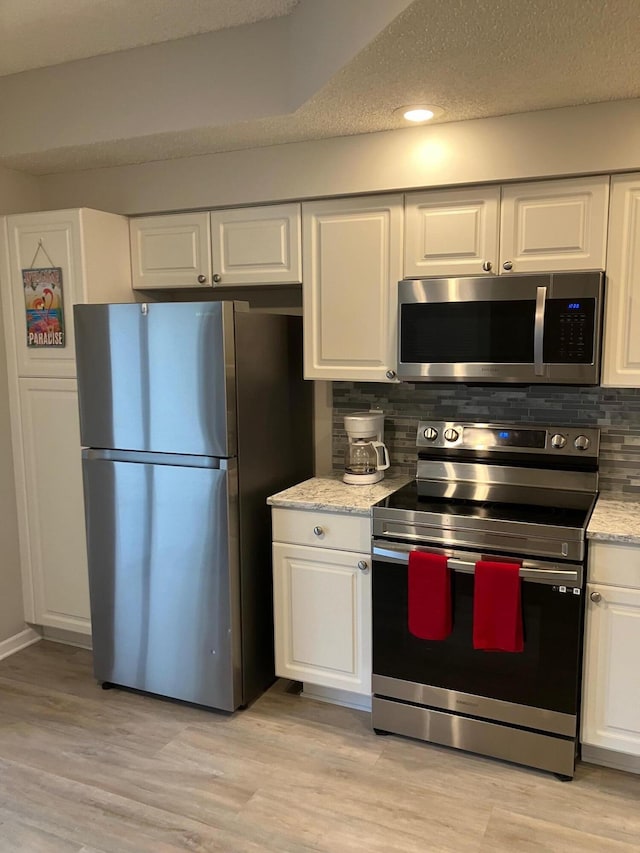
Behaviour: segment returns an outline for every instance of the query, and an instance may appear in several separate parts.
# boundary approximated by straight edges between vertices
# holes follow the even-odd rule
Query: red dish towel
[[[430,640],[444,640],[452,631],[451,583],[446,556],[415,551],[409,553],[408,570],[408,625],[410,633],[421,639]]]
[[[521,565],[515,563],[478,561],[475,566],[473,628],[473,645],[475,649],[490,651],[523,652],[522,608],[519,570]]]

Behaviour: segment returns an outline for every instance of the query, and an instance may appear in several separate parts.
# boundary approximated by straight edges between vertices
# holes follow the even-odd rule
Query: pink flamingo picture
[[[43,296],[35,298],[31,306],[38,314],[38,318],[32,326],[32,331],[39,332],[57,331],[59,328],[59,319],[55,314],[51,317],[51,312],[54,302],[54,294],[51,288],[45,287],[43,291]]]

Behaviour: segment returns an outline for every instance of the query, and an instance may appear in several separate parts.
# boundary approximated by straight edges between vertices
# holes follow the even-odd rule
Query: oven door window
[[[582,596],[545,584],[522,580],[524,647],[523,653],[474,651],[472,639],[474,578],[472,574],[452,573],[454,618],[453,632],[445,641],[423,641],[409,633],[407,619],[407,567],[374,560],[373,575],[373,670],[375,674],[417,683],[576,715],[582,617]]]
[[[465,302],[408,303],[400,305],[400,361],[405,364],[444,363],[534,363],[535,300],[524,300],[469,301]]]

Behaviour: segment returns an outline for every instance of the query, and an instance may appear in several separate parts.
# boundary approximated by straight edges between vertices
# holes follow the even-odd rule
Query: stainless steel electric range
[[[586,554],[586,527],[597,496],[599,430],[527,425],[420,422],[417,437],[417,479],[379,503],[373,508],[373,728],[379,733],[395,733],[458,748],[554,772],[562,778],[572,778],[577,754]],[[475,651],[472,641],[474,566],[480,559],[520,563],[524,649],[521,653]],[[452,576],[453,632],[443,641],[420,640],[408,631],[407,565],[412,549],[446,555]]]

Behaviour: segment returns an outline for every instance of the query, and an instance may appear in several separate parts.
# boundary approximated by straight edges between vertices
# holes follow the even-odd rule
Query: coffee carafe
[[[345,452],[345,472],[343,476],[343,482],[350,484],[372,484],[380,481],[384,476],[383,471],[389,468],[389,458],[388,451],[383,441],[384,417],[382,410],[371,410],[346,415],[344,420],[348,443]]]

